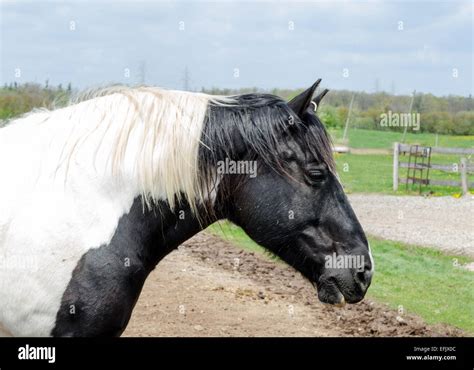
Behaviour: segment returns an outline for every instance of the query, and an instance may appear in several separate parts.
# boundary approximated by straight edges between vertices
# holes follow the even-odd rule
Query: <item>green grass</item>
[[[379,301],[388,302],[392,308],[396,308],[401,305],[408,311],[420,315],[427,323],[446,323],[474,333],[474,273],[453,265],[456,259],[461,265],[471,261],[467,258],[448,255],[433,249],[407,245],[399,242],[387,241],[375,238],[369,238],[376,263],[376,272],[368,295]]]
[[[453,262],[455,258],[461,265],[472,261],[468,258],[448,255],[436,250],[369,237],[376,266],[376,272],[367,296],[381,302],[385,302],[395,309],[402,305],[406,312],[417,314],[430,324],[446,323],[457,327],[474,334],[474,273],[455,266]],[[230,241],[240,248],[259,253],[265,253],[262,247],[251,240],[242,229],[228,222],[211,225],[207,230]]]
[[[355,192],[376,193],[382,193],[403,195],[407,194],[405,190],[405,185],[400,183],[398,193],[393,192],[392,187],[392,183],[393,159],[391,155],[363,154],[335,154],[338,172],[347,193],[351,193]],[[434,191],[434,195],[459,195],[460,191],[460,187],[430,186],[422,188],[422,192]],[[432,163],[453,165],[455,163],[459,163],[459,156],[434,154],[432,157]],[[452,172],[430,171],[430,179],[460,180],[460,173]],[[399,178],[406,177],[406,169],[400,168]],[[468,181],[474,181],[474,175],[468,175]],[[411,194],[418,194],[418,187],[416,187]],[[401,157],[401,161],[408,161],[408,158]]]
[[[256,243],[238,226],[228,221],[220,221],[213,224],[206,229],[206,231],[230,241],[234,244],[247,251],[254,252],[261,254],[269,254],[261,246]]]
[[[393,142],[401,142],[403,132],[396,132],[385,130],[350,129],[348,134],[349,140],[349,146],[353,148],[373,148],[388,149],[393,147]],[[451,147],[470,148],[474,147],[474,136],[462,136],[438,135],[438,146],[443,147]],[[436,135],[431,133],[415,133],[408,131],[406,138],[406,144],[418,144],[426,146],[435,146],[436,142]],[[343,129],[330,129],[331,136],[336,143],[341,141],[343,134]]]

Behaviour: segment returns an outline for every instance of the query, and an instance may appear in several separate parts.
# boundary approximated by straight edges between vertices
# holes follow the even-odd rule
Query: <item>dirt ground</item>
[[[463,336],[463,331],[444,325],[429,326],[419,317],[401,314],[385,305],[367,299],[355,305],[346,305],[343,309],[325,305],[318,301],[313,286],[290,267],[270,260],[264,256],[244,251],[212,235],[202,233],[188,241],[162,261],[148,279],[124,336],[176,336],[181,337],[204,336],[221,336],[230,337],[251,336],[255,337],[274,336]]]

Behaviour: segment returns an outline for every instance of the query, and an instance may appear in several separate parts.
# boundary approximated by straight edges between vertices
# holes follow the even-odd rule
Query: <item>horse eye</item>
[[[311,169],[307,169],[307,175],[309,179],[313,182],[319,182],[323,181],[326,177],[326,174],[324,170],[316,168],[309,168]]]

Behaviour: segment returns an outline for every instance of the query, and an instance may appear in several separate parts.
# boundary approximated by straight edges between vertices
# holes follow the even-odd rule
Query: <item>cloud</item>
[[[465,95],[472,93],[472,4],[468,1],[443,3],[438,2],[329,1],[307,2],[261,2],[253,3],[241,1],[205,2],[164,2],[152,1],[130,2],[6,2],[1,3],[2,59],[0,83],[14,81],[13,70],[19,66],[23,71],[21,80],[42,82],[48,77],[52,83],[68,83],[81,87],[113,82],[136,83],[140,63],[146,61],[146,79],[147,83],[180,89],[185,65],[190,69],[192,87],[208,86],[231,87],[257,86],[263,88],[280,87],[301,87],[311,84],[316,77],[322,77],[329,87],[371,91],[377,78],[387,90],[395,80],[398,92],[406,93],[414,89],[442,95],[455,93]],[[453,81],[452,68],[458,68],[461,77]],[[132,75],[129,80],[124,77],[124,68],[130,68]],[[352,73],[347,78],[341,73],[345,67]],[[234,77],[234,68],[239,68],[239,78]],[[76,28],[71,31],[71,21]]]

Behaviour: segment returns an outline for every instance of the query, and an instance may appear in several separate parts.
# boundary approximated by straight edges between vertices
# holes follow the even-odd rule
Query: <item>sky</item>
[[[261,1],[257,2],[239,1],[75,1],[16,1],[0,0],[0,83],[30,82],[71,85],[80,89],[115,83],[135,84],[142,83],[175,89],[228,88],[257,87],[262,89],[281,88],[300,88],[309,86],[318,78],[322,78],[324,87],[370,92],[383,91],[407,94],[414,90],[440,96],[452,94],[466,96],[473,92],[473,1],[467,1]]]

